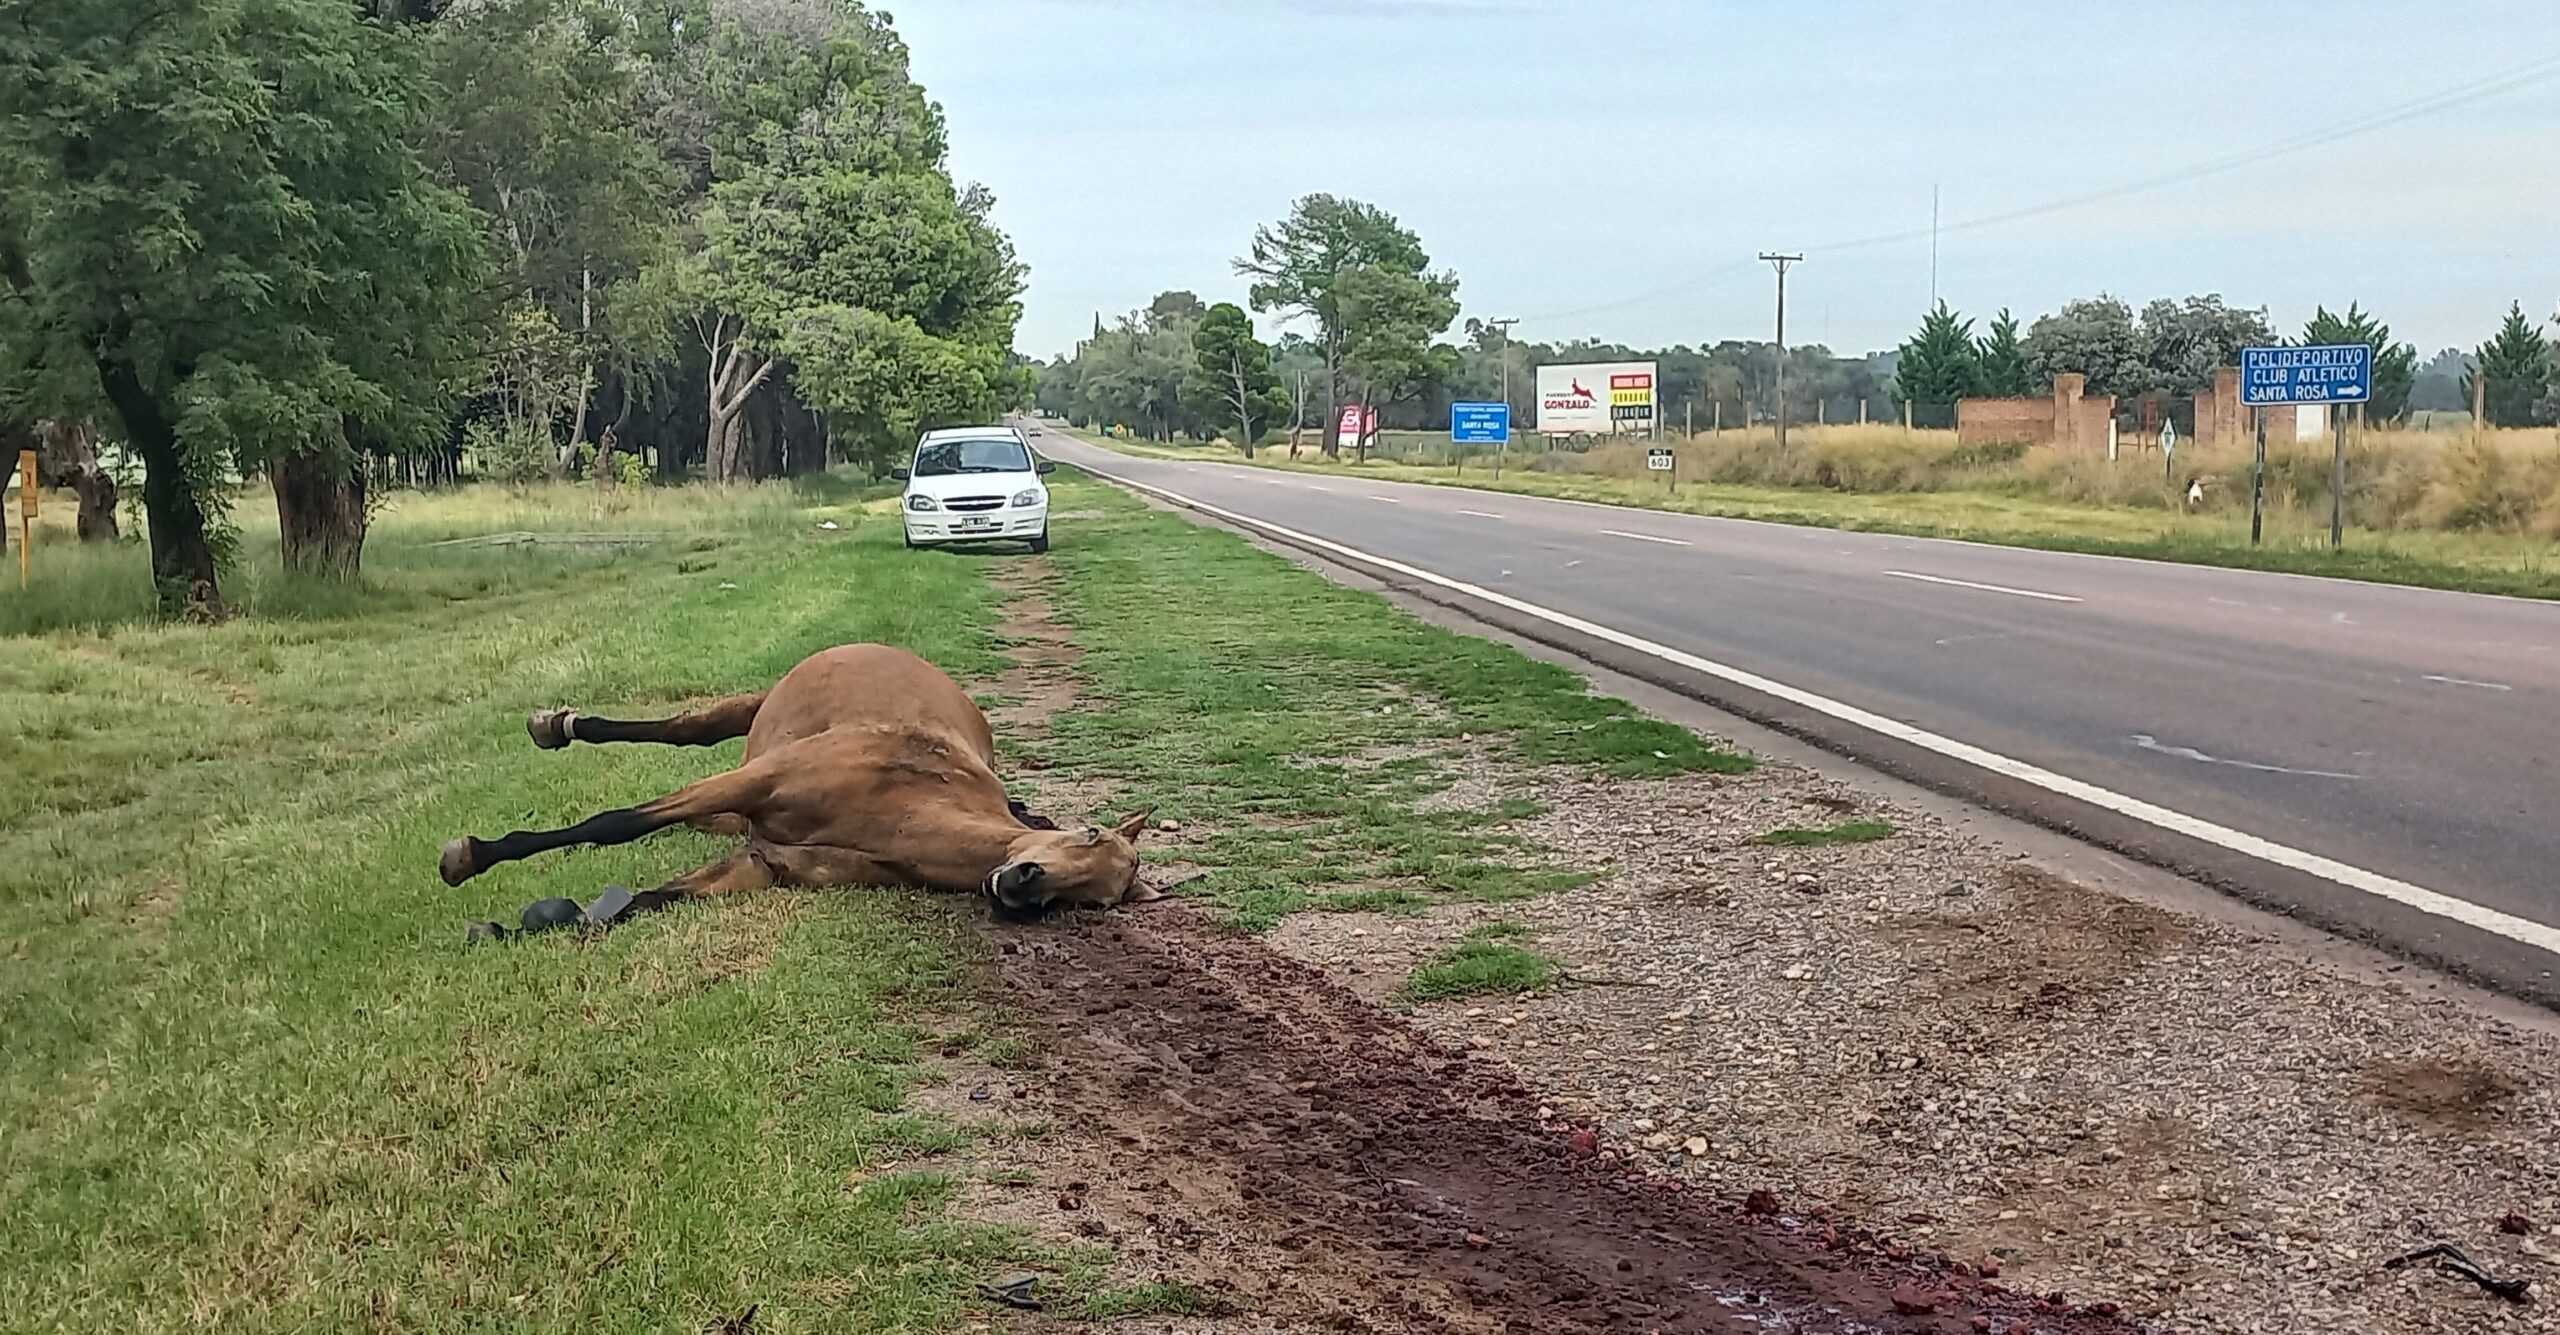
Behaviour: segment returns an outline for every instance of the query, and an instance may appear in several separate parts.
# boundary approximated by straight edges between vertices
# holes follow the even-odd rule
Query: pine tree
[[[2319,307],[2304,329],[2302,343],[2313,346],[2329,346],[2362,343],[2373,349],[2372,396],[2365,408],[2369,419],[2394,421],[2405,414],[2415,382],[2417,351],[2413,345],[2392,343],[2389,328],[2352,303],[2343,318]]]
[[[2549,420],[2543,413],[2544,399],[2553,377],[2553,358],[2550,343],[2522,313],[2520,303],[2514,303],[2498,334],[2478,349],[2474,371],[2463,376],[2462,393],[2467,403],[2473,396],[2474,376],[2486,376],[2483,407],[2488,424],[2499,426],[2528,426],[2546,424]]]
[[[1926,319],[1916,334],[1900,346],[1895,382],[1896,397],[1921,408],[1949,409],[1957,399],[1979,392],[1980,370],[1970,322],[1957,319],[1942,300]]]
[[[2018,323],[2009,310],[2004,307],[1977,346],[1978,393],[1992,396],[2015,397],[2033,394],[2036,390],[2020,339]]]

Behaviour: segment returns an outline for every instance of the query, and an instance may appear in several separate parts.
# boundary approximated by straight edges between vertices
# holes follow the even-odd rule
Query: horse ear
[[[1152,815],[1153,808],[1147,808],[1127,816],[1114,827],[1116,832],[1124,839],[1134,843],[1145,830]]]
[[[1167,898],[1163,891],[1141,877],[1134,879],[1119,901],[1123,905],[1129,905],[1149,903]]]

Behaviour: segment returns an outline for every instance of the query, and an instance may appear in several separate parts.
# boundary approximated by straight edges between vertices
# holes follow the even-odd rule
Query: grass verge
[[[595,748],[545,754],[523,736],[524,712],[564,701],[640,711],[766,683],[811,650],[852,638],[904,642],[962,674],[991,670],[992,596],[972,558],[914,559],[894,528],[845,511],[827,533],[790,497],[659,496],[631,521],[654,529],[690,512],[680,537],[589,559],[529,546],[432,544],[457,535],[599,525],[588,495],[476,491],[400,500],[380,519],[372,582],[318,612],[248,617],[219,628],[119,624],[116,610],[0,643],[0,1033],[0,1325],[21,1329],[688,1331],[762,1303],[762,1328],[926,1329],[955,1321],[1002,1240],[949,1221],[943,1175],[894,1167],[951,1146],[954,1133],[904,1112],[900,1091],[920,1074],[919,1031],[957,987],[938,916],[894,896],[773,894],[687,911],[594,941],[563,936],[465,954],[460,927],[547,895],[587,896],[611,880],[645,885],[706,860],[718,842],[685,834],[534,860],[449,892],[432,871],[443,838],[574,820],[735,763],[735,749]]]
[[[1445,1000],[1484,995],[1514,995],[1552,987],[1559,974],[1551,960],[1530,949],[1507,942],[1519,932],[1499,930],[1512,924],[1496,924],[1477,930],[1421,967],[1398,988],[1398,997],[1411,1002]]]
[[[1212,870],[1187,889],[1221,906],[1235,925],[1256,931],[1307,907],[1409,912],[1447,901],[1502,901],[1585,883],[1584,874],[1551,866],[1504,827],[1537,809],[1517,801],[1463,809],[1428,802],[1486,754],[1529,764],[1580,765],[1627,777],[1748,770],[1752,762],[1589,690],[1578,676],[1496,644],[1425,625],[1371,594],[1345,588],[1232,536],[1147,507],[1113,487],[1061,473],[1059,505],[1091,515],[1050,555],[1060,574],[1049,596],[1084,648],[1085,700],[1038,741],[1022,745],[1034,786],[1070,781],[1087,802],[1152,807],[1195,831],[1190,857]]]

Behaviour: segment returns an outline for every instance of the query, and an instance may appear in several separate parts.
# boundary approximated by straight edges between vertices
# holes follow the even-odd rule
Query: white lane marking
[[[2043,600],[2068,603],[2083,602],[2078,597],[1897,570],[1887,570],[1882,573],[1888,576],[1939,584],[2007,594]]]
[[[2349,773],[2304,769],[2217,757],[2189,747],[2164,744],[2148,734],[2135,734],[2131,740],[2143,749],[2195,762],[2227,766],[2261,772],[2344,780],[2360,780],[2361,776]]]
[[[1750,672],[1489,589],[1191,499],[1159,487],[1090,470],[1110,480],[1214,516],[1471,597],[1775,698],[1941,756],[2267,863],[2324,879],[2369,895],[2560,956],[2560,929],[2522,918],[2088,783]]]
[[[1372,494],[1366,498],[1392,504],[1403,504],[1401,500],[1395,498]]]
[[[2503,692],[2513,691],[2513,686],[2503,684],[2465,679],[2442,675],[2428,674],[2422,679],[2443,684],[2478,688]]]
[[[1332,488],[1317,484],[1310,483],[1306,485],[1308,489],[1318,491],[1330,492]]]
[[[1455,513],[1476,517],[1498,520],[1503,520],[1505,516],[1495,513],[1464,509],[1460,509]]]
[[[2341,625],[2352,625],[2356,624],[2347,612],[2341,611],[2333,614],[2332,623]]]
[[[1603,529],[1598,531],[1606,535],[1667,545],[1691,546],[1692,544],[1684,540],[1619,530]]]
[[[1579,558],[1565,563],[1563,568],[1569,569],[1577,567],[1585,562]]]
[[[2010,637],[2010,632],[1991,633],[1960,635],[1936,639],[1932,643],[1938,646],[1946,646],[1961,643],[1991,640]]]

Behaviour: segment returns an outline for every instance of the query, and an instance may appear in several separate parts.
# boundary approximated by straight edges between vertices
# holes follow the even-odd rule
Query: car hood
[[[929,496],[937,500],[971,496],[1012,496],[1020,491],[1041,485],[1036,473],[1028,471],[995,473],[962,473],[911,478],[905,485],[905,494]]]

